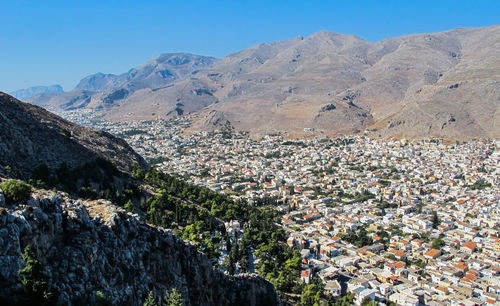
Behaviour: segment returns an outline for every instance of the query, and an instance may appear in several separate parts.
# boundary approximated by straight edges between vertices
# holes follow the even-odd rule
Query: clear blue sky
[[[288,39],[301,35],[306,36],[321,30],[357,35],[370,41],[377,41],[385,38],[414,33],[437,32],[459,27],[478,27],[500,24],[500,0],[482,0],[430,1],[425,0],[373,1],[316,1],[312,0],[294,1],[256,1],[190,1],[146,0],[140,1],[78,0],[50,1],[0,0],[0,90],[7,91],[38,85],[61,84],[65,90],[71,90],[81,78],[96,72],[111,73],[122,73],[162,53],[175,52],[186,52],[217,57],[221,57],[259,43]]]

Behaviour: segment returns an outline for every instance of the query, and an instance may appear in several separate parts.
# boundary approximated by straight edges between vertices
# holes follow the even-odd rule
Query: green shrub
[[[30,246],[27,246],[22,255],[22,260],[27,264],[24,268],[18,271],[19,275],[21,278],[21,282],[27,290],[26,299],[26,305],[55,305],[56,296],[50,291],[48,286],[47,277],[43,272],[43,267],[36,257]]]
[[[21,202],[29,199],[31,190],[31,186],[25,182],[20,180],[10,179],[0,184],[0,188],[3,191],[6,201],[8,204]]]
[[[103,293],[104,292],[98,291],[96,293],[96,300],[94,305],[97,306],[110,306],[111,304],[111,303]]]
[[[175,288],[173,288],[170,292],[166,291],[165,298],[164,296],[165,306],[183,306],[183,302],[181,293]]]
[[[146,306],[158,306],[158,304],[153,295],[153,292],[151,291],[149,291],[149,293],[143,305]]]

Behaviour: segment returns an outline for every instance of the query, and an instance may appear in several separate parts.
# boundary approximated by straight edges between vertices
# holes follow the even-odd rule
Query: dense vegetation
[[[160,172],[152,168],[148,173],[142,175],[144,182],[156,188],[158,192],[154,197],[150,198],[138,208],[146,213],[146,220],[150,223],[172,228],[184,239],[194,241],[205,254],[217,265],[221,246],[228,252],[222,266],[229,274],[233,274],[253,271],[249,259],[252,254],[256,259],[255,270],[262,276],[272,282],[283,298],[287,299],[287,293],[301,294],[301,299],[294,301],[304,305],[311,305],[318,304],[320,300],[329,305],[348,305],[354,300],[352,295],[336,299],[324,295],[324,286],[319,278],[309,285],[304,285],[299,279],[299,273],[301,269],[301,259],[299,251],[290,249],[286,243],[287,233],[278,225],[280,221],[280,215],[274,208],[276,200],[271,198],[255,200],[250,204],[245,200],[235,200],[228,196],[211,190],[205,187],[189,184],[178,177]],[[365,229],[361,228],[357,233],[352,232],[347,235],[346,239],[357,245],[364,246],[372,243]],[[235,233],[233,237],[227,233],[222,222],[228,222],[232,220],[238,220],[244,230],[242,234]]]
[[[285,292],[292,292],[299,276],[300,264],[300,254],[291,250],[286,243],[287,236],[283,229],[279,228],[276,224],[279,220],[279,215],[272,207],[266,206],[273,201],[255,201],[252,206],[244,200],[234,200],[230,197],[203,187],[192,185],[174,176],[152,169],[144,177],[145,182],[159,189],[158,194],[153,198],[148,199],[140,208],[146,212],[146,218],[148,222],[166,227],[181,226],[183,238],[194,242],[216,263],[220,254],[217,250],[221,245],[224,237],[229,255],[223,265],[229,273],[250,271],[249,258],[252,250],[259,259],[256,267],[260,274],[275,284],[277,290]],[[241,237],[229,237],[222,222],[231,220],[238,220],[245,228]]]
[[[491,187],[491,184],[484,180],[485,179],[481,179],[477,181],[474,184],[470,185],[470,188],[473,190],[482,190]]]
[[[368,236],[368,232],[366,231],[365,227],[360,227],[358,231],[351,231],[346,234],[342,239],[354,245],[358,248],[369,245],[373,245],[373,239]]]
[[[122,206],[129,211],[139,213],[147,223],[173,229],[174,233],[187,240],[193,241],[212,261],[213,267],[222,268],[230,274],[256,271],[262,276],[272,282],[283,298],[289,300],[289,293],[302,294],[302,298],[294,301],[305,305],[311,305],[321,300],[336,305],[339,301],[350,302],[344,298],[334,301],[323,294],[323,286],[320,280],[307,286],[300,281],[301,259],[299,251],[290,249],[286,243],[287,234],[279,225],[280,215],[274,208],[277,199],[258,199],[250,203],[243,199],[237,200],[221,193],[215,192],[207,188],[190,184],[173,175],[166,174],[154,169],[145,172],[137,166],[133,167],[131,175],[126,177],[110,163],[102,160],[97,161],[72,170],[63,163],[58,169],[52,170],[43,165],[35,169],[31,182],[38,187],[53,187],[87,198],[106,198]],[[356,233],[349,233],[345,239],[356,244],[364,245],[370,242],[365,230]],[[227,232],[224,223],[236,220],[241,226],[241,231]],[[112,182],[117,179],[127,182],[126,188],[119,191]],[[105,297],[98,292],[96,301],[103,305],[107,303]],[[15,186],[30,186],[17,180]],[[226,253],[225,260],[221,263],[221,251]],[[173,299],[178,301],[178,294],[173,291]],[[149,193],[145,192],[141,186],[148,186]],[[150,297],[145,297],[147,303],[153,303]]]

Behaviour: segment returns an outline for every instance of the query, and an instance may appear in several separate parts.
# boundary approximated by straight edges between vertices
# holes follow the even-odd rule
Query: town
[[[319,135],[290,140],[284,135],[276,134],[254,139],[248,133],[235,131],[229,122],[214,132],[185,133],[190,124],[189,116],[177,119],[113,123],[93,118],[91,112],[74,111],[61,114],[72,121],[103,130],[124,138],[132,147],[160,170],[178,175],[191,184],[208,187],[236,198],[246,198],[249,203],[260,202],[272,203],[282,215],[281,226],[289,233],[288,246],[300,251],[302,263],[301,278],[305,284],[317,276],[324,282],[326,292],[334,297],[352,293],[358,306],[367,298],[386,304],[391,302],[400,305],[477,305],[496,304],[500,299],[500,166],[499,141],[483,140],[448,142],[441,139],[375,139],[362,135],[333,138]],[[229,230],[240,231],[239,224],[231,221],[227,226]]]

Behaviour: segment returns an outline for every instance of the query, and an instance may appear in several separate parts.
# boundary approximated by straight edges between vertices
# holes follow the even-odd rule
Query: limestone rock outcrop
[[[17,272],[25,266],[21,256],[25,247],[29,245],[44,268],[50,290],[58,294],[58,302],[66,304],[77,299],[91,303],[95,300],[97,291],[101,291],[112,304],[141,305],[151,289],[158,300],[171,288],[175,288],[181,292],[186,305],[279,305],[279,299],[272,284],[255,275],[229,276],[212,267],[211,263],[203,253],[198,252],[195,246],[176,237],[170,230],[151,226],[140,222],[139,218],[105,200],[87,201],[71,198],[65,193],[41,190],[36,190],[26,204],[20,204],[13,207],[0,207],[0,289],[0,301],[22,301],[25,289]]]

